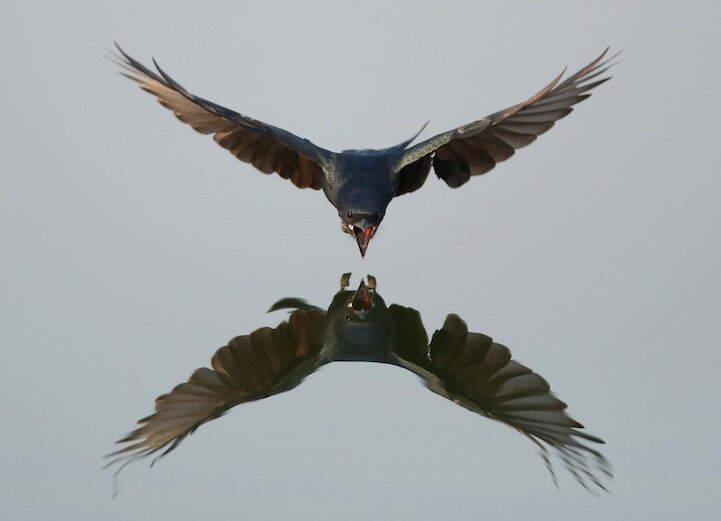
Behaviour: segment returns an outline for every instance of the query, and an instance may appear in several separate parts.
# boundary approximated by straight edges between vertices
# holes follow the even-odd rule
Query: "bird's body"
[[[334,165],[328,169],[326,176],[327,180],[324,184],[324,191],[330,202],[338,208],[345,208],[350,212],[367,214],[380,213],[385,213],[385,209],[393,198],[396,184],[390,175],[391,167],[388,155],[375,151],[354,151],[345,151],[335,155]]]
[[[565,414],[566,404],[556,398],[543,378],[511,358],[510,350],[485,335],[469,332],[465,323],[457,315],[449,314],[442,328],[435,332],[430,342],[418,312],[412,308],[394,304],[387,306],[375,289],[375,279],[369,276],[369,285],[362,281],[357,291],[348,291],[346,276],[326,312],[299,299],[282,299],[270,309],[292,309],[291,317],[274,328],[263,327],[248,335],[236,337],[212,357],[212,369],[198,368],[187,381],[156,399],[156,412],[138,422],[141,426],[119,442],[129,444],[116,452],[110,464],[127,463],[162,450],[165,455],[201,425],[224,414],[234,406],[291,390],[319,368],[332,362],[372,362],[396,365],[417,374],[430,390],[470,410],[513,427],[537,445],[551,470],[548,446],[557,453],[564,465],[583,486],[604,488],[600,475],[611,476],[608,464],[601,454],[585,442],[604,443],[600,439],[580,430],[583,426]]]
[[[608,69],[612,58],[602,61],[607,51],[581,70],[561,82],[561,74],[543,89],[527,100],[478,120],[410,146],[419,133],[401,144],[381,150],[349,150],[338,153],[327,150],[289,132],[236,112],[192,94],[183,88],[155,64],[157,72],[149,69],[118,48],[120,55],[116,56],[124,75],[137,82],[145,90],[156,96],[161,104],[173,111],[178,118],[201,133],[213,134],[215,141],[242,161],[249,163],[264,173],[276,172],[300,188],[322,189],[330,202],[337,209],[343,231],[354,237],[363,256],[394,197],[415,191],[423,185],[431,169],[453,189],[463,185],[473,176],[484,174],[514,154],[516,149],[526,146],[552,127],[556,121],[570,113],[574,105],[589,96],[589,91],[610,78],[597,78]]]

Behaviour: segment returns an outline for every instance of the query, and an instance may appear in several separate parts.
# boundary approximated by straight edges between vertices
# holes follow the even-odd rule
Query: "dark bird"
[[[565,414],[566,404],[552,395],[548,382],[530,369],[512,359],[509,349],[484,334],[469,332],[465,322],[455,314],[448,315],[442,327],[434,333],[430,344],[418,310],[395,304],[388,307],[375,289],[375,280],[369,276],[369,285],[362,280],[357,291],[347,291],[348,275],[326,312],[299,299],[282,299],[269,310],[292,309],[289,319],[275,328],[263,327],[248,335],[238,336],[216,352],[211,361],[212,368],[198,368],[188,380],[155,400],[155,413],[140,420],[138,428],[119,441],[124,447],[108,456],[113,458],[108,465],[121,464],[118,472],[131,461],[162,451],[156,459],[168,453],[201,425],[224,414],[236,405],[261,399],[292,389],[320,367],[333,361],[360,361],[392,364],[416,373],[430,390],[470,410],[513,427],[537,445],[555,481],[549,450],[555,451],[568,471],[587,489],[605,489],[601,477],[611,477],[610,467],[604,457],[586,443],[604,443],[601,439],[582,431],[583,426]]]
[[[572,106],[590,96],[589,91],[611,78],[602,76],[616,56],[604,60],[608,49],[584,68],[562,81],[563,72],[537,93],[527,100],[468,124],[437,135],[410,147],[420,131],[406,142],[381,150],[347,150],[339,153],[331,152],[287,131],[236,112],[192,94],[170,77],[154,62],[157,71],[151,70],[127,54],[116,44],[119,54],[114,56],[124,75],[135,81],[182,121],[201,133],[213,135],[215,141],[242,161],[249,163],[265,174],[277,173],[300,188],[322,189],[339,214],[342,230],[354,237],[363,257],[385,214],[387,207],[393,198],[419,189],[424,183],[432,167],[438,177],[450,187],[456,188],[466,183],[471,177],[486,173],[498,163],[510,158],[516,150],[529,144],[573,110]]]

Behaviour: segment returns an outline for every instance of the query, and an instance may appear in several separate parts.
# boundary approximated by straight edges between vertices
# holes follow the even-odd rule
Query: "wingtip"
[[[114,40],[113,43],[116,49],[120,54],[128,63],[132,63],[132,59],[124,50],[117,41]]]
[[[152,60],[153,64],[158,72],[171,88],[172,88],[187,98],[189,96],[186,90],[164,71],[160,66],[155,58],[153,56]]]
[[[111,61],[117,65],[122,67],[128,65],[126,55],[120,47],[116,41],[114,41],[112,46],[103,45],[102,48],[105,53],[105,58]]]

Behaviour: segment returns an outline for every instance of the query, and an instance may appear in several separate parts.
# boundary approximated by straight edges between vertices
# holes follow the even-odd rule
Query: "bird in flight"
[[[348,289],[350,274],[345,274],[327,312],[298,298],[281,299],[268,310],[291,309],[290,318],[274,328],[264,327],[246,335],[236,337],[213,355],[210,368],[198,368],[188,380],[155,400],[155,413],[138,421],[139,427],[118,442],[126,446],[110,455],[108,466],[119,465],[116,475],[130,462],[157,453],[156,459],[172,451],[188,436],[205,423],[223,415],[234,406],[264,398],[293,389],[306,377],[328,363],[339,361],[360,361],[393,364],[420,376],[427,388],[473,412],[509,425],[536,444],[555,482],[549,447],[579,483],[590,491],[606,490],[603,479],[613,477],[607,460],[587,443],[603,443],[602,439],[580,430],[584,427],[566,414],[566,404],[555,397],[546,379],[511,358],[510,350],[484,334],[469,332],[466,323],[456,314],[448,315],[441,329],[435,331],[430,342],[418,310],[395,304],[387,306],[376,290],[376,280],[369,275],[367,284],[363,279],[355,292]]]
[[[275,172],[299,188],[321,189],[339,213],[342,230],[354,237],[363,257],[393,198],[419,189],[424,183],[432,167],[437,176],[452,188],[460,187],[473,176],[484,174],[547,131],[559,120],[571,112],[574,105],[590,96],[589,91],[611,78],[603,75],[618,54],[606,59],[608,48],[595,60],[562,81],[563,72],[542,89],[527,100],[411,146],[425,126],[413,137],[395,146],[378,150],[348,150],[338,153],[320,147],[285,130],[252,118],[190,93],[161,69],[154,60],[155,72],[134,59],[116,44],[119,54],[113,54],[122,74],[138,83],[142,89],[152,94],[180,120],[202,134],[212,134],[215,141],[239,159],[267,174]]]

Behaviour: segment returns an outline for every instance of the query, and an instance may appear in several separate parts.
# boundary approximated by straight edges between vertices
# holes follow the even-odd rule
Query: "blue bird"
[[[584,488],[606,490],[601,478],[612,477],[609,464],[601,454],[586,443],[603,443],[602,439],[580,430],[584,427],[566,414],[566,404],[554,396],[544,378],[511,358],[510,350],[484,334],[469,332],[465,322],[455,314],[448,315],[443,325],[429,340],[419,313],[415,309],[395,304],[388,306],[377,292],[375,278],[369,276],[367,285],[363,279],[355,292],[347,290],[350,274],[345,274],[341,280],[341,289],[334,297],[327,311],[296,298],[281,299],[268,310],[291,309],[290,318],[274,328],[264,327],[233,339],[213,355],[210,368],[198,368],[189,379],[155,400],[155,413],[138,421],[140,426],[118,442],[126,445],[111,455],[109,466],[120,464],[118,472],[130,462],[161,451],[159,458],[173,450],[201,425],[223,415],[234,406],[264,398],[293,389],[309,375],[328,363],[339,361],[359,361],[392,364],[411,371],[420,377],[427,388],[471,411],[514,428],[538,446],[542,456],[555,481],[549,447],[558,455],[566,468]]]
[[[574,105],[590,96],[589,91],[611,78],[600,76],[611,66],[611,62],[618,54],[604,60],[608,48],[597,58],[577,72],[562,81],[563,72],[537,93],[525,101],[411,146],[425,126],[413,137],[395,146],[379,150],[348,150],[337,153],[322,148],[285,130],[244,115],[192,94],[174,80],[154,62],[156,71],[151,70],[127,54],[116,44],[119,54],[113,55],[123,74],[138,83],[142,89],[152,94],[180,120],[202,134],[212,134],[215,141],[239,159],[267,174],[275,172],[300,188],[322,189],[328,200],[338,211],[342,230],[355,238],[361,255],[365,256],[370,241],[375,235],[393,198],[419,189],[424,183],[431,169],[451,188],[461,187],[473,176],[484,174],[547,131],[559,120],[571,112]]]

